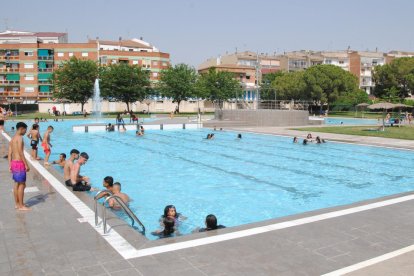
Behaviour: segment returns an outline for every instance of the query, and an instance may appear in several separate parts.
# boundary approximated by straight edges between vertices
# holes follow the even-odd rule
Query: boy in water
[[[119,182],[115,182],[113,185],[112,191],[114,196],[118,196],[125,204],[128,204],[130,200],[128,195],[124,193],[121,192],[121,185]],[[115,199],[111,198],[108,202],[110,208],[116,209],[120,209],[120,205],[118,203]]]
[[[39,140],[42,141],[42,139],[39,132],[39,125],[35,123],[36,124],[33,124],[32,128],[28,134],[27,135],[28,138],[31,139],[31,143],[30,144],[32,149],[31,154],[31,158],[34,160],[40,160],[40,158],[38,156],[38,146]]]
[[[59,156],[59,160],[53,161],[52,164],[56,164],[62,167],[64,167],[66,163],[66,155],[65,153],[61,153]]]
[[[9,144],[8,158],[9,164],[9,169],[12,174],[12,177],[15,182],[15,185],[13,190],[15,201],[15,208],[21,211],[27,211],[31,209],[27,207],[23,204],[24,192],[26,185],[26,174],[30,169],[28,165],[27,161],[24,155],[24,144],[23,137],[27,130],[27,126],[24,122],[20,122],[16,124],[16,132]]]
[[[86,164],[89,158],[88,154],[86,152],[82,152],[77,163],[73,165],[73,169],[71,170],[70,177],[71,183],[73,187],[73,191],[90,191],[92,187],[88,184],[89,178],[85,176],[81,176],[80,174],[80,170],[82,165]]]
[[[70,153],[70,157],[69,160],[67,160],[64,166],[64,176],[65,184],[68,186],[72,186],[71,181],[71,170],[73,169],[74,161],[79,159],[79,156],[80,152],[76,149],[72,149]]]
[[[53,131],[53,126],[49,126],[46,131],[43,137],[42,146],[45,154],[44,165],[46,166],[50,165],[48,162],[51,153],[51,149],[52,145],[50,143],[50,135]]]

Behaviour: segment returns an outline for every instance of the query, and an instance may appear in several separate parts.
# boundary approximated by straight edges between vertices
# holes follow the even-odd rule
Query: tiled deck
[[[342,216],[245,237],[138,258],[124,259],[90,224],[79,222],[80,215],[39,173],[32,169],[29,174],[28,187],[37,187],[39,191],[29,192],[25,194],[26,201],[34,210],[26,213],[15,211],[11,190],[13,185],[7,166],[7,159],[0,159],[0,176],[3,191],[0,195],[0,275],[319,275],[331,272],[414,244],[414,200]],[[412,270],[412,252],[354,272],[349,275],[389,275],[390,271],[403,273]],[[116,229],[130,244],[139,249],[215,235],[215,233],[202,233],[190,236],[151,242],[144,240],[140,234],[121,224]],[[361,205],[361,203],[349,206],[333,208],[239,227],[225,229],[219,233],[236,231],[324,213]],[[6,148],[5,140],[1,136],[0,155],[4,157]],[[91,199],[82,195],[84,202],[91,206]]]

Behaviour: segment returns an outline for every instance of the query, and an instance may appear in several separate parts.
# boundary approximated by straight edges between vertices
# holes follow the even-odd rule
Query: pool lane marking
[[[108,234],[103,234],[103,227],[95,227],[95,216],[93,211],[83,202],[74,194],[67,189],[59,180],[48,171],[37,161],[31,160],[29,154],[25,149],[24,153],[27,160],[31,165],[34,168],[46,179],[47,179],[51,186],[82,216],[82,222],[88,223],[125,259],[128,259],[135,255],[136,249],[130,244],[121,236],[113,229],[112,230],[108,223],[108,229],[110,229]],[[11,140],[10,136],[3,132],[3,136],[9,141]]]
[[[28,160],[50,183],[82,216],[124,259],[136,258],[169,252],[205,245],[231,240],[260,234],[310,223],[338,217],[360,212],[413,200],[414,200],[414,194],[386,200],[341,210],[303,218],[257,227],[209,237],[195,239],[187,241],[164,245],[146,248],[138,250],[129,243],[113,229],[106,235],[103,234],[103,229],[95,227],[94,218],[94,212],[84,203],[72,193],[58,180],[39,163],[34,162],[29,159],[30,155],[25,151],[24,153]],[[6,133],[2,134],[10,141],[10,137]]]
[[[353,265],[336,270],[326,274],[321,275],[324,276],[336,276],[343,275],[349,273],[368,267],[379,263],[399,256],[410,252],[414,251],[414,245],[412,245],[395,251],[393,251],[385,254]]]

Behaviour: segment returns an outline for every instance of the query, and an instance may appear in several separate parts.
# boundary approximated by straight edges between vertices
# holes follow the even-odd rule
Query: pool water
[[[378,124],[378,120],[374,119],[367,119],[347,118],[339,118],[327,117],[329,118],[324,118],[324,120],[325,124],[330,125],[376,125]]]
[[[70,127],[76,122],[68,122],[50,123],[56,127],[52,137],[52,160],[57,159],[60,152],[68,153],[74,147],[91,155],[88,162],[82,169],[82,174],[90,176],[94,187],[101,188],[103,178],[109,174],[122,184],[122,190],[133,199],[130,206],[147,228],[147,238],[156,239],[148,233],[159,228],[159,219],[166,205],[174,204],[179,212],[188,218],[180,227],[181,233],[186,234],[196,228],[204,225],[205,216],[211,213],[216,215],[220,224],[234,226],[265,220],[322,208],[347,204],[359,201],[414,190],[414,177],[410,172],[414,165],[414,153],[409,151],[335,143],[301,145],[292,143],[291,138],[244,133],[241,140],[236,140],[237,132],[217,131],[214,140],[204,139],[211,130],[147,130],[145,136],[137,138],[133,132],[121,133],[117,132],[73,133]],[[40,123],[42,134],[49,123]]]

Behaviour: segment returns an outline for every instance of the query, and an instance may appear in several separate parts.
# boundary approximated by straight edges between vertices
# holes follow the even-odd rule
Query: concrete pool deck
[[[11,189],[13,184],[7,168],[7,159],[0,159],[0,173],[3,191],[0,195],[1,202],[0,231],[0,275],[321,275],[367,261],[414,244],[414,193],[409,193],[332,208],[226,229],[222,231],[198,234],[177,238],[148,242],[138,233],[123,225],[114,227],[130,244],[139,249],[151,248],[181,244],[186,241],[194,242],[194,246],[140,257],[125,258],[98,232],[89,224],[84,222],[81,216],[51,184],[50,179],[46,179],[32,167],[28,180],[28,190],[25,196],[26,200],[33,210],[26,213],[14,211]],[[376,263],[370,262],[368,267],[360,266],[349,275],[389,275],[390,271],[403,276],[412,271],[412,251]],[[278,229],[270,229],[270,225],[276,225],[341,211],[402,198],[408,199],[401,202],[328,218]],[[230,234],[261,227],[269,228],[261,233],[207,244],[198,245],[196,241],[226,233]],[[1,136],[0,156],[6,155],[7,143]],[[90,207],[90,202],[85,195],[75,194]]]

